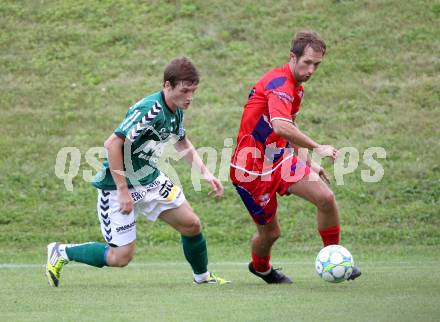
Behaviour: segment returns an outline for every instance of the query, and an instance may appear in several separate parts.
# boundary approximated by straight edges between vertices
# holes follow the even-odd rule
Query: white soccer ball
[[[342,246],[338,245],[331,245],[322,249],[317,255],[315,263],[315,267],[316,271],[320,277],[324,280],[328,282],[337,283],[344,281],[351,275],[354,264],[353,258],[351,254],[347,249]]]

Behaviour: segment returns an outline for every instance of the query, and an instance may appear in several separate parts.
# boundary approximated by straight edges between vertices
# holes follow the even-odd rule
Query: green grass
[[[338,147],[353,146],[360,151],[360,164],[355,172],[344,177],[345,186],[332,185],[341,211],[342,241],[365,266],[365,282],[336,286],[320,283],[305,266],[290,264],[282,265],[297,276],[297,285],[291,289],[269,288],[250,279],[243,268],[235,266],[218,266],[237,283],[225,291],[190,288],[184,281],[187,275],[184,266],[163,267],[158,275],[145,275],[143,265],[111,274],[109,269],[98,271],[82,268],[68,270],[61,290],[46,290],[41,274],[34,269],[0,270],[2,284],[0,320],[50,320],[55,316],[51,304],[63,293],[66,320],[77,320],[76,312],[83,311],[85,320],[101,315],[102,320],[133,314],[133,320],[152,315],[152,320],[183,318],[190,321],[197,310],[185,310],[184,300],[195,306],[198,299],[211,300],[220,307],[202,306],[201,312],[213,312],[212,321],[243,314],[242,320],[273,320],[276,315],[282,320],[317,320],[311,314],[321,308],[320,317],[332,313],[336,319],[358,316],[360,320],[434,319],[438,314],[438,298],[433,293],[438,286],[436,268],[440,238],[440,139],[440,74],[438,22],[440,18],[439,1],[314,0],[306,1],[199,0],[159,1],[87,0],[21,1],[5,0],[0,3],[0,216],[0,263],[43,263],[46,244],[52,241],[83,242],[102,239],[95,212],[95,191],[82,177],[82,171],[92,169],[85,161],[85,153],[91,147],[100,146],[122,119],[128,107],[142,97],[160,89],[163,68],[170,59],[180,55],[188,55],[200,69],[202,80],[193,105],[186,115],[187,136],[199,147],[214,147],[219,153],[226,138],[235,138],[248,91],[266,70],[286,63],[291,38],[296,31],[304,28],[318,30],[327,43],[328,51],[320,69],[305,86],[305,98],[297,122],[301,129],[317,141]],[[225,198],[219,202],[210,201],[206,184],[201,192],[193,191],[188,168],[183,163],[173,162],[188,199],[201,218],[214,263],[239,258],[245,263],[254,227],[232,186],[225,180]],[[320,240],[316,233],[314,207],[298,198],[283,198],[278,205],[283,234],[274,251],[274,259],[294,263],[296,253],[303,262],[320,249]],[[163,223],[152,224],[140,219],[138,230],[139,264],[181,260],[181,254],[167,249],[178,249],[179,236]],[[56,155],[62,147],[78,147],[82,155],[79,175],[73,180],[74,192],[67,191],[54,172]],[[379,160],[385,171],[383,180],[374,184],[361,181],[361,170],[368,170],[362,159],[365,149],[379,145],[387,151],[387,159]],[[253,301],[263,308],[279,303],[282,309],[260,317],[246,303]],[[373,250],[378,248],[395,253],[394,261],[405,263],[377,265],[386,262],[386,255],[375,256]],[[418,262],[404,252],[416,249]],[[124,279],[134,287],[134,296],[123,284]],[[109,283],[113,276],[122,278],[115,284]],[[325,163],[328,173],[333,174],[331,164]],[[47,296],[33,296],[38,290]],[[394,269],[399,269],[399,276],[391,274]],[[120,295],[126,303],[119,306]],[[116,291],[106,298],[106,291]]]
[[[91,147],[100,146],[121,120],[129,106],[143,96],[160,89],[163,66],[173,57],[184,54],[192,58],[201,71],[202,79],[194,104],[186,115],[187,134],[197,147],[210,146],[220,153],[225,138],[235,138],[243,104],[253,83],[268,69],[285,63],[291,38],[295,31],[305,28],[319,30],[328,45],[328,52],[320,69],[305,86],[306,93],[298,123],[302,130],[318,141],[339,147],[352,146],[359,150],[361,159],[358,169],[344,178],[345,186],[333,186],[340,207],[343,226],[343,243],[398,245],[438,245],[440,241],[440,188],[438,160],[440,156],[439,122],[440,64],[435,54],[440,52],[440,41],[437,28],[439,6],[429,1],[303,1],[293,5],[287,1],[272,2],[270,6],[263,1],[207,1],[147,2],[105,1],[3,1],[0,5],[0,104],[1,110],[0,135],[0,231],[1,253],[10,255],[30,248],[36,252],[50,241],[87,241],[101,238],[95,214],[95,191],[82,177],[82,171],[92,169],[85,161],[85,153]],[[195,210],[202,217],[210,244],[245,247],[254,229],[239,198],[230,184],[224,180],[226,191],[223,202],[209,202],[206,184],[202,192],[194,192],[186,165],[174,162],[187,196]],[[285,234],[282,247],[318,244],[313,207],[297,198],[284,198],[280,203],[279,211]],[[73,182],[74,192],[68,191],[54,173],[55,159],[59,150],[67,145],[79,148],[82,154],[80,172]],[[363,183],[360,172],[369,168],[361,161],[366,148],[380,145],[387,151],[387,158],[379,160],[385,171],[384,179],[377,183]],[[146,232],[138,241],[141,246],[162,245],[179,239],[161,224],[142,229]],[[333,173],[330,163],[325,163],[328,173]]]
[[[61,286],[56,289],[49,287],[43,277],[44,267],[39,265],[10,268],[0,267],[0,277],[2,284],[0,316],[2,321],[196,321],[339,321],[343,320],[364,321],[436,321],[440,312],[439,304],[440,288],[439,258],[422,259],[430,257],[428,252],[419,249],[402,256],[395,252],[364,252],[365,258],[358,260],[365,274],[358,281],[333,284],[322,281],[315,275],[312,256],[297,253],[277,260],[273,263],[283,267],[283,272],[295,278],[295,285],[267,285],[247,272],[246,259],[237,261],[237,257],[211,264],[211,269],[232,280],[233,284],[218,287],[211,285],[195,286],[191,284],[191,275],[188,265],[182,262],[176,251],[170,250],[176,260],[136,260],[125,269],[99,269],[70,264],[64,268]]]

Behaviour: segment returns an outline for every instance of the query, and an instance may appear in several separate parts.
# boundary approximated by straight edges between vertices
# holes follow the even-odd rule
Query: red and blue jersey
[[[282,137],[274,133],[272,125],[272,121],[277,119],[287,121],[293,123],[299,110],[304,91],[302,85],[296,87],[294,77],[288,63],[281,67],[273,69],[266,73],[254,86],[244,107],[239,132],[237,138],[237,145],[231,160],[231,167],[256,175],[262,175],[273,172],[283,161],[292,156],[289,147],[289,143]]]

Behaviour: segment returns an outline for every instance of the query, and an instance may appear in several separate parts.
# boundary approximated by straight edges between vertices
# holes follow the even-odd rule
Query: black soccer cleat
[[[361,276],[362,274],[360,270],[357,266],[353,266],[351,275],[349,276],[347,280],[353,280]]]
[[[248,266],[250,272],[255,275],[259,277],[269,284],[291,284],[293,283],[291,279],[281,272],[280,269],[274,269],[272,266],[269,274],[265,275],[263,275],[256,271],[253,267],[252,262],[250,262]]]

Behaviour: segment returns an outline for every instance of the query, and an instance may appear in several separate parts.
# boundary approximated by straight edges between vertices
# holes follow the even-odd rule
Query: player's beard
[[[299,82],[302,83],[308,81],[311,77],[311,75],[307,76],[307,75],[304,76],[299,78]]]
[[[309,75],[307,78],[307,75],[302,75],[304,76],[298,75],[295,71],[294,75],[296,83],[297,81],[300,84],[309,80],[312,75]]]

